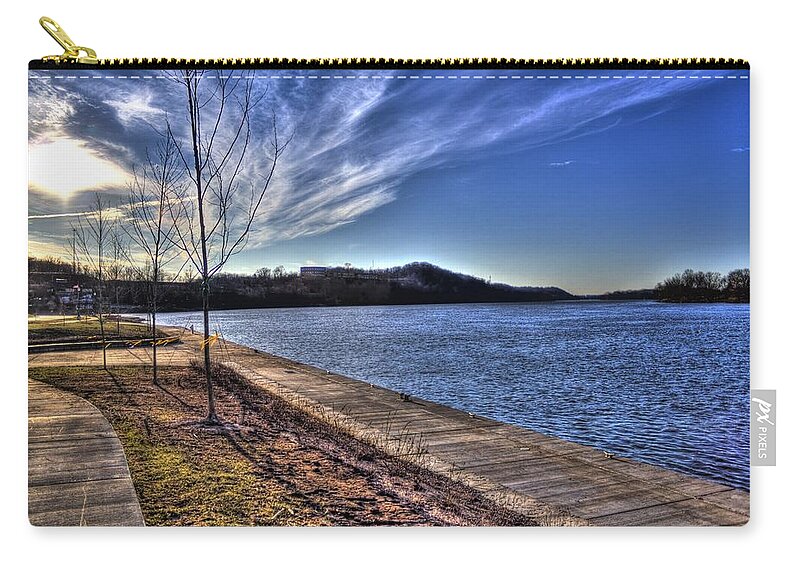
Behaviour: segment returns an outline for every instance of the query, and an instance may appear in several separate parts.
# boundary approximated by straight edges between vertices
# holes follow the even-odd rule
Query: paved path
[[[31,524],[38,526],[144,526],[144,521],[122,447],[112,427],[99,410],[85,400],[37,381],[28,380],[28,467],[29,519]]]
[[[540,505],[547,505],[594,524],[615,526],[674,525],[742,525],[749,519],[749,493],[624,458],[607,457],[602,451],[467,413],[417,398],[406,402],[395,392],[286,360],[254,354],[251,350],[230,348],[230,361],[246,377],[290,399],[294,397],[323,406],[331,416],[349,418],[353,429],[381,442],[380,434],[387,434],[390,444],[416,439],[427,452],[428,466],[442,473],[455,473],[466,482],[499,500],[522,511],[541,512]]]
[[[230,343],[218,343],[214,348],[216,357],[232,366],[251,381],[393,453],[405,454],[435,471],[457,477],[495,499],[522,512],[539,515],[552,508],[557,522],[559,512],[594,525],[743,525],[749,519],[749,493],[624,458],[608,457],[601,451],[415,398],[405,401],[398,393]],[[186,343],[162,350],[161,363],[184,364],[197,356],[199,335],[185,335]],[[130,364],[147,362],[147,354],[141,349],[109,351],[111,364]],[[78,356],[59,353],[29,355],[30,366],[64,364],[64,359]],[[100,353],[83,351],[79,355],[82,363],[100,362]]]

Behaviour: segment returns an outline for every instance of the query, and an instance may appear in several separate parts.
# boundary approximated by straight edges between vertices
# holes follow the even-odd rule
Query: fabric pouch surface
[[[740,63],[512,62],[358,62],[331,63],[106,62],[99,64],[32,62],[29,74],[29,515],[35,525],[743,525],[749,514],[749,68]]]

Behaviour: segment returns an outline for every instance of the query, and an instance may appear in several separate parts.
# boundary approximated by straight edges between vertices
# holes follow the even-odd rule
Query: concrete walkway
[[[144,526],[144,521],[121,444],[110,424],[98,409],[84,399],[36,381],[28,380],[28,498],[30,524],[38,526]]]
[[[554,524],[571,519],[597,525],[623,526],[712,525],[744,525],[749,519],[749,492],[620,457],[608,457],[602,451],[467,413],[414,397],[409,401],[395,392],[231,343],[218,342],[214,347],[215,359],[224,362],[261,387],[392,453],[403,455],[439,473],[459,479],[497,501],[520,512],[540,517],[552,510]],[[29,355],[29,366],[77,364],[89,365],[100,362],[100,352],[84,351],[78,354],[52,353]],[[184,333],[184,343],[163,349],[160,361],[163,365],[184,365],[198,356],[200,336]],[[109,365],[145,364],[149,361],[144,349],[109,351]]]
[[[250,380],[288,399],[304,403],[310,410],[321,409],[330,420],[342,423],[355,433],[386,448],[403,450],[435,471],[456,477],[501,503],[527,514],[541,515],[544,506],[595,525],[610,526],[724,526],[745,524],[749,517],[749,493],[625,458],[609,457],[599,450],[464,412],[414,397],[409,402],[395,392],[301,364],[261,354],[228,344],[229,364]],[[417,456],[420,449],[426,450],[425,456]],[[402,442],[420,442],[409,447]]]

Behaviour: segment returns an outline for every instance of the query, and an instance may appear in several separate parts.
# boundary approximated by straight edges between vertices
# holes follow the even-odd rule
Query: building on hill
[[[326,276],[329,268],[324,266],[302,266],[300,269],[300,276],[304,278],[309,278],[322,277]]]

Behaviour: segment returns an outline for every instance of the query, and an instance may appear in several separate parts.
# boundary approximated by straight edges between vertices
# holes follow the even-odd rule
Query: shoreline
[[[480,490],[501,504],[524,514],[548,509],[604,524],[621,524],[630,517],[625,511],[636,512],[637,525],[696,517],[702,519],[704,511],[716,512],[711,518],[721,524],[745,524],[749,517],[749,491],[626,458],[611,457],[597,449],[411,396],[407,402],[401,393],[223,339],[219,351],[233,364],[232,368],[247,379],[304,408],[314,410],[324,421],[346,426],[357,439],[382,443],[387,453],[402,452],[404,438],[417,437],[427,449],[423,465],[437,473],[457,476],[465,483]],[[554,493],[536,485],[536,475],[542,475],[542,467],[547,481],[558,490]],[[593,510],[592,500],[608,504],[606,509]],[[612,507],[611,503],[622,503],[626,508]],[[477,460],[483,454],[485,461]]]
[[[238,342],[269,355],[287,359],[298,365],[308,365],[367,383],[374,383],[398,391],[413,392],[434,402],[466,412],[480,413],[489,418],[597,449],[607,450],[640,462],[749,492],[750,482],[743,428],[735,422],[735,444],[715,444],[713,424],[706,431],[710,445],[692,453],[694,443],[686,431],[668,437],[659,435],[659,426],[670,426],[672,421],[685,421],[686,413],[674,420],[666,414],[623,424],[592,418],[588,406],[569,412],[555,410],[551,420],[540,396],[554,390],[565,398],[593,378],[586,372],[572,388],[560,389],[563,367],[550,369],[550,373],[536,376],[536,360],[523,360],[513,371],[501,352],[483,353],[467,362],[474,363],[474,371],[461,366],[467,359],[449,361],[447,366],[430,373],[415,363],[419,360],[436,364],[435,357],[416,356],[421,345],[408,335],[388,333],[395,348],[381,347],[395,312],[356,313],[371,327],[349,329],[351,337],[320,326],[320,333],[308,325],[336,318],[338,313],[274,313],[258,310],[239,314],[226,311],[212,312],[212,332],[225,331],[222,338],[231,344]],[[609,382],[600,386],[594,407],[619,415],[625,392],[607,387],[620,386],[619,378],[631,378],[624,369],[616,375],[617,362],[607,368]],[[644,301],[619,309],[643,315],[674,314],[671,305],[654,305],[658,301]],[[710,306],[697,308],[698,314],[713,313],[746,315],[746,308],[717,308]],[[179,327],[193,321],[197,332],[199,312],[185,315],[174,313],[168,320]],[[582,308],[568,300],[569,305],[541,309],[553,315]],[[261,334],[283,318],[297,320],[297,326],[282,327],[271,333]],[[528,372],[532,379],[545,378],[547,385],[540,380],[535,389],[522,386]],[[296,330],[309,331],[289,342],[280,341],[284,333],[291,335]],[[658,401],[658,388],[646,387],[640,391]],[[644,374],[636,377],[632,382],[657,386]],[[517,310],[537,314],[539,308],[522,305]],[[616,304],[630,301],[611,301],[603,312],[612,313]],[[747,417],[733,414],[733,409],[719,421]],[[514,403],[514,391],[518,389],[526,398]],[[435,355],[448,354],[449,346],[442,345]],[[560,353],[563,362],[573,362],[568,354]],[[491,391],[482,393],[482,382],[486,382]],[[450,309],[452,315],[462,314],[459,309]],[[745,385],[736,383],[735,394]],[[566,420],[558,415],[572,413]],[[692,327],[691,316],[685,321]],[[507,371],[514,376],[502,376]],[[497,356],[496,362],[487,358]]]
[[[683,468],[679,465],[675,466],[667,462],[651,461],[646,458],[637,457],[637,451],[624,446],[612,446],[610,450],[633,461],[682,474],[749,493],[750,487],[748,480],[741,481],[737,478],[727,478]],[[329,374],[328,370],[318,365],[310,364],[300,360],[295,360],[290,356],[274,354],[254,346],[240,345],[221,335],[219,344],[235,347],[263,355],[270,358],[283,360],[292,366],[305,369],[318,374]],[[542,428],[497,417],[497,421],[569,442],[585,446],[592,449],[602,449],[602,438],[589,438],[583,439],[570,437],[569,433],[563,434],[551,431],[536,431]],[[170,331],[166,338],[171,342],[178,341],[181,336],[188,334],[188,321],[172,325],[159,325],[160,332]],[[360,382],[374,387],[369,378],[361,379],[346,376],[348,372],[337,372],[332,362],[321,366],[331,366],[335,376],[346,377],[355,382]],[[143,317],[127,314],[122,316],[122,322],[136,326],[144,326]],[[468,407],[460,406],[456,403],[444,401],[441,405],[474,416]],[[48,345],[41,346],[31,345],[28,352],[50,349]],[[402,386],[388,391],[400,398]],[[201,339],[201,333],[195,325],[195,337]],[[627,300],[608,301],[615,303],[623,302],[628,303],[635,301]],[[124,347],[126,341],[117,342],[117,348]],[[219,310],[211,313],[226,313],[232,310]],[[53,345],[52,350],[58,350],[61,345]],[[440,405],[437,401],[431,399],[430,404]],[[484,419],[495,420],[490,414]],[[658,302],[650,300],[645,302],[649,304]],[[171,313],[178,316],[184,313]],[[557,301],[571,303],[574,301]],[[89,345],[84,349],[91,350]]]

